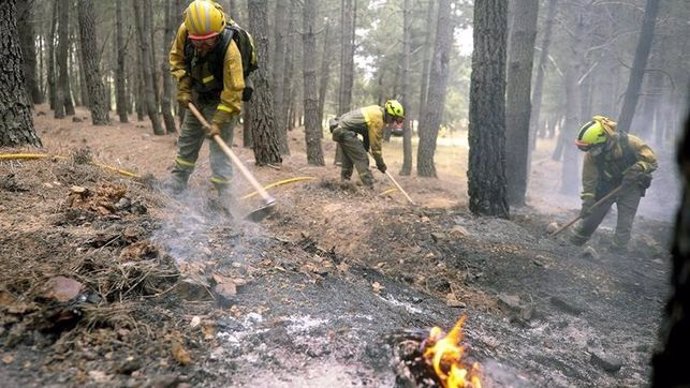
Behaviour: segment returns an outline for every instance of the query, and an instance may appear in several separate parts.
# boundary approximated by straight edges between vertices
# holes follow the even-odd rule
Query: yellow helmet
[[[190,39],[197,40],[204,40],[219,35],[224,29],[226,24],[225,15],[220,5],[213,1],[207,0],[194,0],[185,11],[185,18],[184,22]]]
[[[592,120],[584,125],[580,130],[575,141],[576,146],[582,151],[588,151],[593,147],[600,144],[605,144],[609,138],[603,124],[600,120]]]
[[[386,113],[390,116],[396,118],[404,118],[404,109],[401,103],[396,100],[389,100],[385,102],[384,107]]]

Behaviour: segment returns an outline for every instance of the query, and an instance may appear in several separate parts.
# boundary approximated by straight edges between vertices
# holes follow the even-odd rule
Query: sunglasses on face
[[[606,143],[597,143],[599,144],[589,145],[578,145],[578,149],[585,152],[592,152],[596,154],[598,154],[603,150]]]
[[[218,37],[214,37],[210,38],[201,40],[191,40],[192,46],[197,49],[208,49],[214,47],[218,40]]]

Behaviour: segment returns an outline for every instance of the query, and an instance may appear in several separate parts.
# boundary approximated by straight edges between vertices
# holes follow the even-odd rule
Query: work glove
[[[387,168],[386,164],[382,161],[376,163],[377,167],[378,170],[383,173],[386,173],[387,169]]]
[[[246,102],[251,100],[254,91],[254,87],[253,83],[251,79],[247,77],[247,78],[244,79],[245,83],[245,88],[243,89],[242,96],[242,101]]]
[[[588,217],[591,213],[593,209],[593,205],[597,202],[596,201],[592,196],[582,200],[582,205],[580,213],[580,218],[584,218]]]
[[[177,100],[181,107],[182,107],[186,108],[192,100],[192,96],[190,92],[180,91],[178,89],[177,96]]]
[[[208,138],[212,138],[217,135],[220,136],[221,134],[220,128],[217,123],[212,123],[210,127],[205,127],[206,133],[208,137]]]

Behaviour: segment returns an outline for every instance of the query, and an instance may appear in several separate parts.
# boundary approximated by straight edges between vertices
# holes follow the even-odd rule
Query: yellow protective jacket
[[[342,128],[352,131],[363,136],[365,149],[371,152],[372,156],[378,164],[383,164],[382,148],[384,121],[383,122],[384,109],[377,105],[372,105],[353,110],[341,116],[338,121],[338,125]]]
[[[231,40],[224,55],[222,76],[222,89],[220,93],[220,101],[211,122],[219,125],[229,122],[232,117],[239,114],[241,110],[242,92],[245,86],[242,63],[240,52],[235,42]],[[214,81],[214,77],[208,69],[208,65],[198,69],[191,69],[194,75],[189,72],[185,55],[185,47],[187,39],[187,30],[183,22],[178,29],[177,34],[170,51],[169,58],[171,73],[178,81],[178,92],[186,92],[191,94],[194,84],[202,85]]]
[[[651,174],[658,166],[656,157],[652,149],[639,138],[629,134],[617,134],[613,140],[614,144],[612,148],[595,157],[589,152],[584,156],[582,179],[583,190],[580,198],[584,200],[599,199],[622,183],[623,175],[634,165],[639,165],[645,173]]]

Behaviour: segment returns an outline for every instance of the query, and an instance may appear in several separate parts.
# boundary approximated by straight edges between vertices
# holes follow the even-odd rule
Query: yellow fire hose
[[[11,154],[0,154],[0,161],[7,160],[34,160],[50,158],[55,158],[65,160],[70,158],[60,155],[56,155],[33,153],[13,153]],[[121,169],[101,163],[91,161],[90,164],[116,173],[129,178],[140,178],[140,176],[130,171]],[[272,183],[264,186],[264,190],[302,181],[316,180],[316,177],[301,176],[287,179]],[[241,197],[241,199],[248,199],[259,194],[257,190]],[[379,194],[380,197],[396,191],[400,191],[396,188],[391,188]]]

